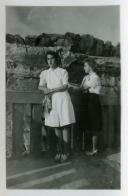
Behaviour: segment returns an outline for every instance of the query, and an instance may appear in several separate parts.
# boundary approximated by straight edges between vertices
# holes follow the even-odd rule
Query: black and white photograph
[[[121,8],[119,4],[93,5],[49,5],[22,5],[5,5],[5,17],[6,21],[5,26],[5,130],[6,190],[38,190],[42,191],[63,190],[80,190],[84,191],[91,190],[121,190],[121,159],[122,153],[121,149],[122,143],[121,137],[122,101],[122,56],[121,49],[122,45],[121,38]]]

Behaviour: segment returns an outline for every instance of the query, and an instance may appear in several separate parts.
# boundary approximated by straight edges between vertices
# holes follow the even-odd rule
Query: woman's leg
[[[92,138],[92,150],[94,153],[97,149],[97,145],[98,137],[93,135]]]
[[[62,132],[61,128],[55,128],[55,134],[57,138],[57,153],[55,157],[55,160],[59,160],[62,153]]]
[[[90,125],[88,125],[91,137],[91,151],[89,151],[85,154],[90,155],[94,155],[98,152],[97,149],[98,134],[100,127],[100,120],[99,109],[100,111],[99,106],[99,97],[97,95],[93,94],[89,94],[88,112],[88,124]]]
[[[63,144],[64,149],[63,150],[64,154],[68,154],[69,152],[69,128],[65,127],[63,130],[63,142],[64,146]]]
[[[69,155],[69,134],[70,128],[71,127],[67,126],[65,127],[64,127],[62,132],[63,138],[63,150],[61,158],[61,162],[63,162],[67,160]]]
[[[87,155],[91,156],[97,154],[98,151],[97,146],[98,136],[97,135],[93,135],[92,138],[92,150],[91,151],[87,151],[86,154]]]

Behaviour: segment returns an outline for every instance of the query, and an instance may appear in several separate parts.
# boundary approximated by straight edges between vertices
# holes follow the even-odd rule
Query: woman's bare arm
[[[64,91],[68,89],[68,85],[64,85],[62,86],[57,88],[49,89],[48,88],[43,86],[39,86],[38,89],[43,91],[45,95],[52,94],[56,92],[60,92]]]
[[[60,92],[62,92],[68,89],[68,85],[66,83],[65,85],[61,85],[63,86],[57,88],[51,89],[51,93]]]
[[[82,89],[81,85],[72,83],[69,83],[68,86],[69,90],[73,91],[73,92],[77,91],[78,92],[82,91],[83,87]]]

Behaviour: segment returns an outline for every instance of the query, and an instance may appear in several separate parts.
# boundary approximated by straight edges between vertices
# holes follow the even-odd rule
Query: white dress
[[[52,109],[49,114],[47,113],[45,113],[45,124],[46,126],[55,127],[60,127],[74,123],[75,123],[75,118],[73,106],[71,101],[70,96],[67,90],[62,92],[57,92],[52,95]],[[68,83],[68,74],[66,70],[59,67],[55,68],[54,70],[50,68],[49,69],[41,72],[40,77],[40,81],[39,86],[43,86],[47,85],[47,88],[51,89],[55,88],[60,87],[63,85],[69,84]]]

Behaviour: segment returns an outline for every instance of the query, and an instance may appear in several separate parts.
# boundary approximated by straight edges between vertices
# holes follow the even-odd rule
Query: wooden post
[[[71,140],[70,138],[71,143],[70,141],[71,147],[71,151],[74,147],[74,142],[73,137],[74,133],[73,132],[74,130],[73,129],[74,125],[72,125],[71,128]]]
[[[12,134],[13,142],[11,143],[13,143],[12,148],[13,150],[12,149],[13,154],[11,155],[16,156],[17,156],[21,154],[23,151],[23,117],[24,109],[23,104],[13,104],[13,126],[12,131],[13,129]]]
[[[114,121],[116,113],[115,115],[114,110],[114,106],[108,106],[108,133],[107,131],[108,135],[107,133],[108,137],[108,147],[112,147],[114,143],[115,136],[114,135],[115,124]]]
[[[114,144],[116,147],[120,147],[121,137],[121,130],[120,132],[121,126],[121,122],[120,124],[121,120],[120,106],[119,105],[114,107],[115,119],[115,123],[114,121],[115,125],[115,128],[114,133],[115,137]]]
[[[41,151],[41,125],[42,127],[41,118],[42,108],[40,104],[32,104],[32,113],[31,128],[31,152],[37,154],[39,154]]]
[[[100,141],[100,147],[103,148],[107,147],[108,139],[107,134],[109,130],[108,129],[108,106],[106,106],[102,105],[102,127]]]

